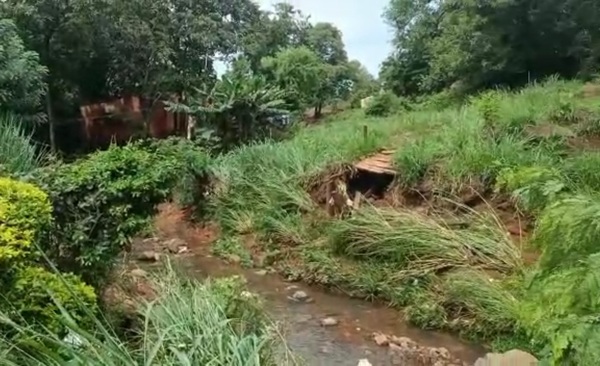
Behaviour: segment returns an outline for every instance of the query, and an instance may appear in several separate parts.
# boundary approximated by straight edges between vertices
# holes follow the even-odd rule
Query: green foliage
[[[7,269],[16,264],[22,259],[33,256],[35,252],[34,246],[41,237],[42,233],[48,228],[51,222],[51,208],[46,194],[33,185],[6,178],[0,178],[0,261]]]
[[[64,323],[69,327],[71,337],[83,342],[83,347],[68,341],[50,329],[37,329],[16,324],[12,325],[13,329],[30,338],[29,343],[19,344],[7,338],[0,339],[0,356],[6,365],[36,366],[41,364],[57,366],[66,364],[122,366],[149,365],[268,365],[286,365],[295,363],[288,353],[274,326],[267,321],[258,297],[245,290],[244,283],[238,278],[223,279],[201,283],[182,279],[169,268],[164,274],[153,279],[152,285],[161,296],[155,302],[139,304],[142,328],[140,332],[140,342],[125,343],[115,335],[114,331],[100,319],[95,319],[96,333],[74,322],[70,309],[61,308]]]
[[[46,154],[44,148],[38,148],[34,142],[32,136],[26,132],[22,125],[22,121],[18,118],[10,114],[0,114],[0,153],[0,174],[6,173],[11,174],[25,174],[41,166]]]
[[[20,324],[38,329],[45,328],[55,333],[65,335],[66,329],[62,318],[61,307],[67,310],[75,321],[82,326],[90,327],[92,325],[88,317],[89,314],[94,312],[96,308],[96,294],[94,288],[82,282],[79,277],[71,274],[53,273],[41,267],[32,266],[30,267],[19,267],[14,276],[12,285],[0,303],[0,311],[7,317]]]
[[[266,80],[263,76],[255,75],[249,70],[234,69],[231,73],[223,76],[210,91],[197,90],[197,94],[191,97],[187,104],[171,104],[171,109],[175,111],[182,111],[193,115],[200,122],[203,129],[201,133],[213,133],[215,147],[216,152],[230,150],[240,145],[273,137],[288,126],[278,124],[277,118],[282,115],[287,114],[284,91],[275,86],[268,85]],[[206,144],[206,136],[195,136],[199,144]]]
[[[239,261],[242,265],[247,267],[251,267],[252,263],[252,259],[251,254],[243,245],[239,238],[235,237],[228,238],[222,238],[218,240],[214,243],[212,247],[212,251],[215,255],[224,259],[229,260],[236,262]]]
[[[406,106],[400,98],[396,97],[393,93],[388,92],[384,92],[374,96],[370,102],[365,110],[365,115],[370,116],[381,117],[388,116],[403,109]]]
[[[136,142],[132,147],[142,149],[161,159],[164,165],[169,164],[166,169],[176,172],[177,176],[171,193],[180,205],[184,207],[195,207],[200,212],[204,212],[206,201],[205,196],[209,178],[207,171],[210,164],[210,157],[207,152],[197,147],[196,144],[188,140],[175,137],[159,140],[152,139]]]
[[[385,85],[399,95],[413,95],[433,93],[459,85],[462,92],[472,92],[499,85],[518,86],[555,74],[565,77],[577,77],[587,78],[599,69],[598,56],[600,49],[594,40],[599,36],[598,17],[600,9],[594,0],[548,0],[538,7],[527,0],[499,1],[443,1],[433,7],[428,0],[390,0],[385,17],[395,31],[394,52],[383,64],[380,76]],[[539,30],[534,36],[530,35],[530,29]]]
[[[504,190],[510,192],[524,210],[534,213],[540,213],[546,206],[555,201],[566,188],[560,173],[554,169],[536,166],[530,167],[520,167],[515,169],[507,168],[500,173],[497,179],[496,186],[497,190]]]
[[[40,64],[38,53],[26,49],[13,21],[8,19],[0,19],[0,73],[0,113],[10,112],[27,117],[34,117],[38,111],[41,100],[46,90],[44,79],[48,70]],[[0,141],[4,141],[4,137]]]
[[[147,149],[135,144],[122,147],[111,146],[107,151],[98,152],[74,163],[47,167],[37,172],[34,178],[49,195],[53,205],[54,218],[53,239],[46,243],[42,243],[42,248],[61,270],[77,273],[90,281],[100,281],[110,268],[120,252],[127,248],[130,238],[143,229],[159,203],[170,197],[180,178],[197,174],[204,163],[197,161],[185,144],[172,144],[168,142],[153,144]]]
[[[0,284],[3,289],[3,295],[0,299],[0,313],[12,321],[39,329],[49,329],[54,332],[63,333],[64,329],[61,323],[61,314],[53,299],[72,311],[77,320],[83,320],[85,314],[78,310],[80,304],[84,304],[92,311],[95,306],[96,297],[93,288],[86,285],[77,277],[72,275],[52,273],[37,263],[39,256],[35,247],[46,238],[42,235],[49,229],[52,220],[50,203],[46,194],[33,185],[6,178],[0,178],[0,264]],[[3,324],[1,328],[5,331],[9,331]]]

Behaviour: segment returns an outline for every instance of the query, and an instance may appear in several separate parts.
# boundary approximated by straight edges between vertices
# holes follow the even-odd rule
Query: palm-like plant
[[[199,130],[206,138],[208,130],[213,132],[218,140],[220,149],[227,150],[239,145],[266,138],[272,135],[273,131],[282,127],[277,121],[277,117],[287,113],[284,91],[277,87],[268,85],[264,76],[231,74],[223,76],[210,90],[204,90],[196,89],[193,97],[189,98],[186,104],[172,102],[169,106],[171,110],[192,115],[199,121]]]

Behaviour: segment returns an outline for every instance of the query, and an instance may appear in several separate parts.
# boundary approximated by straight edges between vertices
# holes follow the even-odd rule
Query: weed
[[[230,260],[241,263],[243,266],[250,267],[252,266],[252,256],[250,252],[246,249],[241,241],[241,238],[232,236],[227,236],[229,237],[220,238],[213,244],[212,249],[213,254],[224,259]]]
[[[0,339],[0,355],[3,365],[106,365],[110,366],[123,365],[270,365],[295,364],[294,360],[287,351],[278,357],[277,352],[286,349],[274,326],[265,317],[258,298],[244,289],[244,285],[239,278],[224,279],[202,283],[182,279],[169,267],[164,274],[154,279],[153,285],[161,295],[155,302],[139,304],[143,327],[136,342],[126,343],[117,337],[111,328],[100,319],[96,319],[96,332],[81,328],[63,307],[62,313],[65,325],[71,330],[71,339],[63,338],[49,331],[37,331],[11,323],[1,314],[0,319],[30,339],[27,343],[17,344],[8,339]]]

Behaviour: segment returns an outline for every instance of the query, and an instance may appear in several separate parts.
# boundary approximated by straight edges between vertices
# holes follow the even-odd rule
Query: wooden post
[[[366,141],[368,136],[368,127],[367,125],[363,125],[363,137],[364,141]]]

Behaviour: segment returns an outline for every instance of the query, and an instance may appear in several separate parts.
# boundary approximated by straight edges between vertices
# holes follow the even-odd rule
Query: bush
[[[5,178],[0,178],[0,264],[5,268],[13,265],[19,260],[33,255],[32,247],[40,235],[51,223],[51,208],[46,194],[39,189],[32,185]]]
[[[0,314],[15,322],[50,329],[55,332],[63,332],[60,310],[55,301],[73,312],[74,319],[83,320],[85,313],[76,311],[82,303],[93,309],[96,300],[94,290],[82,282],[78,277],[71,275],[62,275],[50,272],[38,263],[39,255],[34,248],[42,237],[41,235],[51,224],[51,207],[46,194],[33,185],[5,178],[0,178],[0,282],[3,292],[0,302]]]
[[[105,277],[120,252],[126,249],[131,237],[146,227],[148,221],[154,213],[157,205],[171,196],[173,190],[190,169],[201,169],[197,167],[190,168],[184,155],[185,149],[165,143],[164,145],[154,144],[144,147],[141,143],[122,147],[111,146],[107,151],[97,152],[84,159],[71,164],[47,167],[37,172],[34,179],[47,191],[53,204],[54,224],[52,240],[44,243],[43,249],[60,270],[79,274],[92,283],[96,283]]]
[[[402,109],[405,109],[407,106],[406,102],[402,100],[392,93],[390,92],[384,92],[377,95],[376,94],[365,109],[365,113],[367,116],[384,117],[392,114]]]

